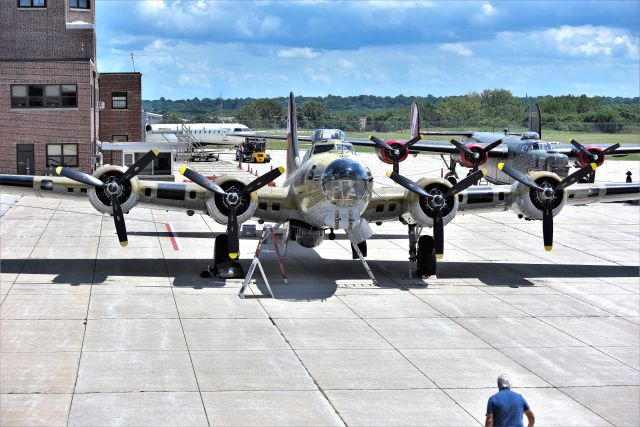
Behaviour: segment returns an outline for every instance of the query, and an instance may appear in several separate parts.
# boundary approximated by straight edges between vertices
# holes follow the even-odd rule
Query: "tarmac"
[[[368,261],[379,282],[374,286],[358,260],[352,260],[349,244],[344,233],[312,250],[289,243],[285,265],[289,284],[283,284],[273,252],[260,256],[276,298],[268,298],[261,279],[251,285],[246,299],[238,298],[240,280],[200,279],[200,273],[211,261],[214,236],[226,228],[203,215],[134,208],[126,217],[130,246],[120,248],[111,216],[99,214],[85,201],[2,196],[0,299],[0,426],[101,426],[312,425],[389,426],[430,425],[483,426],[488,397],[497,391],[495,378],[502,373],[510,373],[514,390],[525,396],[540,426],[640,426],[640,207],[624,203],[566,207],[555,219],[554,252],[543,250],[541,222],[520,220],[511,212],[458,215],[445,229],[445,258],[438,266],[438,276],[421,281],[402,279],[408,273],[407,229],[398,222],[372,227],[375,235],[368,242]],[[441,160],[418,156],[400,164],[401,173],[413,177],[440,174]],[[609,161],[598,170],[598,180],[623,182],[627,169],[640,179],[639,162]],[[363,154],[379,184],[392,185],[383,174],[391,166],[379,163],[373,154]],[[195,166],[206,174],[239,173],[236,165],[222,162]],[[241,259],[246,269],[253,256],[258,237],[242,238]],[[284,164],[283,152],[274,152],[272,166]],[[175,228],[178,237],[171,240],[166,224]],[[263,174],[270,165],[251,165]]]

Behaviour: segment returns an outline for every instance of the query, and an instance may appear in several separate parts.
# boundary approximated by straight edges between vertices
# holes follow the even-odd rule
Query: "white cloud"
[[[496,12],[492,5],[489,3],[484,3],[482,6],[484,15],[489,16],[491,16],[495,14]]]
[[[560,52],[575,56],[584,56],[589,57],[602,55],[607,56],[621,55],[637,59],[639,56],[638,40],[619,30],[605,27],[581,26],[576,27],[572,26],[561,26],[563,27],[547,30],[542,33],[542,37],[552,41]]]
[[[439,45],[439,49],[446,52],[451,52],[461,56],[468,57],[473,56],[474,52],[466,47],[461,43],[445,43]]]
[[[343,59],[339,59],[338,61],[338,65],[343,68],[348,69],[350,69],[354,68],[354,62],[349,60]]]
[[[299,48],[281,49],[276,52],[276,56],[282,58],[316,58],[320,53],[310,48],[306,47],[304,48]]]
[[[143,10],[155,13],[160,11],[166,9],[167,6],[165,1],[163,0],[144,0],[141,5],[143,9]]]

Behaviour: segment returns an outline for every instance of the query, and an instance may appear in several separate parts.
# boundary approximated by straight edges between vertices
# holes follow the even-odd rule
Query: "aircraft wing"
[[[131,186],[131,194],[126,202],[121,202],[125,213],[133,207],[159,208],[171,210],[192,210],[207,213],[206,202],[210,194],[206,189],[192,182],[166,182],[136,179]],[[0,175],[0,193],[63,199],[69,198],[82,199],[89,199],[90,203],[99,211],[106,213],[111,213],[111,206],[103,203],[99,198],[94,196],[89,186],[74,180],[59,176]],[[263,204],[268,202],[268,206],[279,203],[284,205],[287,194],[286,189],[279,187],[272,187],[266,186],[256,191],[258,208],[255,216],[261,219],[278,221],[278,212],[270,212],[265,208],[263,213],[260,208]]]
[[[409,151],[411,153],[438,153],[451,154],[458,153],[460,150],[448,141],[441,140],[437,141],[432,141],[423,139],[412,145]],[[368,139],[364,138],[347,138],[347,142],[351,143],[355,146],[376,147],[375,143]],[[500,145],[489,151],[489,156],[496,157],[505,157],[508,152],[508,147]],[[490,144],[478,143],[473,143],[479,146],[485,146]]]
[[[564,154],[570,157],[578,157],[580,151],[574,146],[570,144],[553,144],[551,150],[548,150],[549,153],[557,153]],[[640,144],[626,144],[620,146],[612,152],[608,153],[608,155],[619,156],[627,155],[631,154],[640,153]],[[589,144],[588,147],[590,148],[594,147],[598,147],[605,150],[615,144]]]

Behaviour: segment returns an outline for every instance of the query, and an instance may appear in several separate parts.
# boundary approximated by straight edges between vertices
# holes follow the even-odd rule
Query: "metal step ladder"
[[[274,298],[272,290],[263,268],[259,259],[260,254],[262,250],[262,245],[270,238],[274,247],[276,256],[284,284],[288,284],[286,271],[284,265],[280,252],[276,235],[276,231],[277,227],[269,226],[264,226],[251,264],[240,289],[238,296],[243,299],[248,288],[256,268],[256,265],[259,269],[263,280],[271,297]]]

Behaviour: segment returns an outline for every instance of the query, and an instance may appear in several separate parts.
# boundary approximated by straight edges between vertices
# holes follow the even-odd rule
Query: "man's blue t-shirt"
[[[493,414],[493,425],[496,427],[523,427],[523,419],[524,411],[529,410],[529,406],[523,397],[519,394],[510,390],[510,388],[502,388],[500,391],[489,398],[487,406],[487,414]]]

